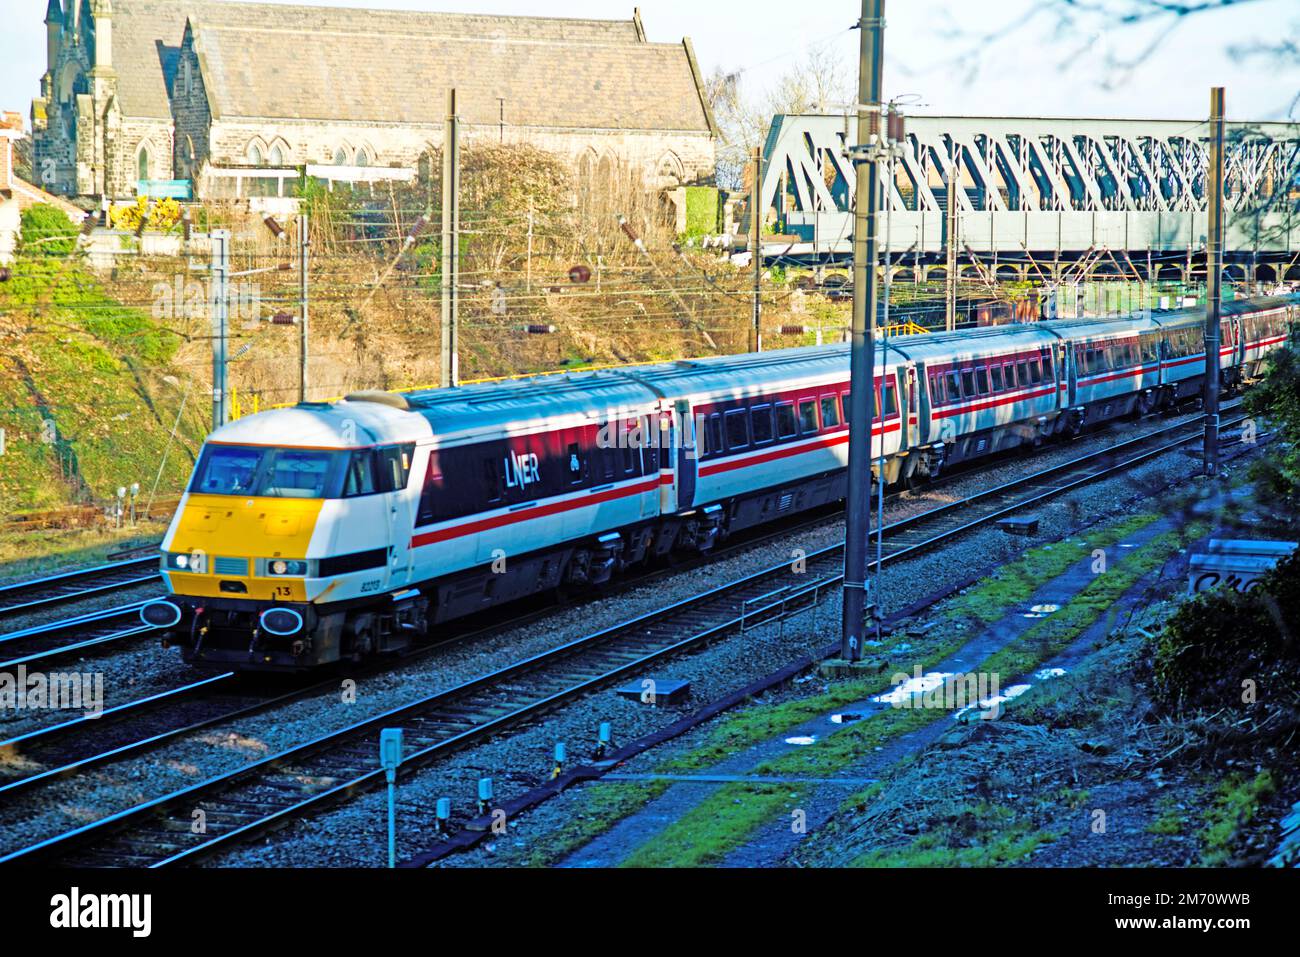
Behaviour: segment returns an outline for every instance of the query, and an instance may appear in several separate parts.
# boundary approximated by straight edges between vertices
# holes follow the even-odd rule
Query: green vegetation
[[[180,338],[165,331],[146,309],[123,305],[108,293],[103,283],[76,258],[41,255],[21,255],[0,287],[0,426],[6,431],[6,454],[0,457],[0,508],[7,512],[108,499],[117,486],[139,482],[147,492],[157,472],[185,390],[164,384]],[[179,445],[170,453],[160,488],[176,488],[193,462],[189,454],[203,429],[196,415],[183,421]],[[24,217],[23,248],[56,249],[59,243],[36,243],[51,230],[52,217],[43,214]],[[201,403],[194,401],[189,411],[201,414]]]
[[[29,207],[21,213],[20,238],[19,251],[26,256],[66,256],[74,250],[78,228],[63,211],[54,206],[41,203]]]
[[[1280,440],[1270,448],[1270,454],[1255,464],[1252,474],[1263,493],[1274,501],[1276,515],[1294,517],[1300,513],[1300,357],[1294,349],[1277,349],[1269,355],[1267,374],[1246,394],[1245,405],[1251,414],[1268,420],[1269,426],[1278,432]]]
[[[990,867],[1014,864],[1028,857],[1036,848],[1059,838],[1058,834],[1038,830],[1019,818],[1013,809],[984,803],[969,804],[933,830],[921,835],[906,847],[876,849],[859,856],[849,864],[854,867]]]
[[[524,849],[522,859],[509,861],[519,866],[544,867],[560,861],[607,830],[619,821],[633,814],[667,790],[669,783],[665,781],[635,782],[598,782],[586,786],[574,800],[578,805],[565,823],[545,833],[542,838]]]
[[[686,188],[686,237],[696,237],[715,234],[719,231],[719,203],[718,190],[713,187],[691,186]]]
[[[1271,571],[1248,594],[1224,587],[1211,589],[1182,604],[1162,632],[1152,639],[1150,662],[1155,698],[1167,709],[1243,710],[1263,695],[1275,702],[1294,700],[1300,693],[1300,647],[1293,638],[1300,630],[1300,555],[1294,555]]]
[[[1233,774],[1215,789],[1213,802],[1204,814],[1205,825],[1201,835],[1203,844],[1202,861],[1206,866],[1222,866],[1232,861],[1241,831],[1254,820],[1259,811],[1261,801],[1274,793],[1276,786],[1271,771],[1263,770],[1250,780],[1239,774]]]

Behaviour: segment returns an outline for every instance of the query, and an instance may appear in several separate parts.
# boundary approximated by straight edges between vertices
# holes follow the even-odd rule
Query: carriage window
[[[753,438],[755,444],[762,444],[770,442],[773,438],[772,406],[764,404],[753,408],[750,413]]]
[[[831,428],[839,425],[837,405],[836,400],[834,396],[824,396],[820,399],[822,423],[825,428]]]
[[[1018,369],[1018,379],[1019,383],[1022,387],[1030,385],[1031,381],[1029,373],[1029,362],[1022,360],[1017,363]]]
[[[939,376],[932,374],[929,377],[931,400],[932,404],[938,405],[944,401],[941,385],[942,381]]]
[[[841,403],[843,415],[842,418],[844,423],[847,424],[850,422],[851,410],[851,392],[845,392],[841,394]]]
[[[705,446],[706,454],[720,454],[726,450],[722,439],[722,431],[721,414],[713,413],[708,418],[706,425],[706,439]]]
[[[970,369],[962,370],[961,374],[963,395],[968,398],[976,396],[974,371]]]
[[[625,475],[629,475],[637,470],[638,449],[634,447],[632,439],[625,434],[621,449],[621,460],[622,470]]]
[[[1054,380],[1055,377],[1053,369],[1053,360],[1051,355],[1047,355],[1042,358],[1044,379],[1048,381]]]
[[[979,395],[986,395],[990,392],[988,369],[983,367],[976,369],[976,386]]]
[[[1004,365],[1005,377],[1005,384],[1008,389],[1012,389],[1016,387],[1015,363],[1011,362]]]
[[[892,382],[885,385],[884,394],[884,404],[883,415],[890,418],[898,413],[898,407],[896,389]]]
[[[749,443],[747,419],[745,412],[741,410],[726,413],[726,424],[728,445],[729,449],[733,451],[747,447]]]
[[[961,382],[959,374],[955,371],[950,371],[945,376],[945,390],[946,396],[950,401],[960,399],[962,395]]]
[[[799,413],[800,429],[802,433],[807,434],[818,432],[816,405],[815,399],[800,400],[799,407]]]
[[[484,460],[483,467],[485,485],[488,495],[488,502],[498,502],[502,497],[502,484],[500,466],[500,462],[494,455]]]
[[[790,438],[797,434],[796,420],[793,402],[781,402],[776,407],[776,419],[778,435],[782,438]]]
[[[1003,370],[1001,366],[995,365],[990,368],[992,391],[996,393],[1004,390]]]
[[[1042,377],[1042,373],[1039,360],[1035,359],[1029,361],[1029,369],[1030,381],[1035,384],[1039,384],[1043,381]]]

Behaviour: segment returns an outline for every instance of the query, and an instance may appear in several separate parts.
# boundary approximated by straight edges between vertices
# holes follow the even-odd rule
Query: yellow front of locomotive
[[[193,475],[162,544],[161,569],[171,597],[145,605],[140,615],[146,623],[164,629],[164,643],[179,645],[186,661],[202,667],[250,670],[301,671],[347,658],[376,615],[367,609],[405,587],[402,558],[410,537],[409,477],[416,441],[402,432],[407,423],[390,407],[348,402],[336,404],[305,404],[244,419],[216,430],[205,443]]]

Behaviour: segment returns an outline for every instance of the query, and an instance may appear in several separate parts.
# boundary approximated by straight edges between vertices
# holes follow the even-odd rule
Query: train
[[[208,436],[162,545],[161,568],[168,594],[141,607],[141,618],[197,668],[293,672],[404,651],[448,622],[550,590],[599,588],[623,571],[686,553],[707,553],[731,535],[845,498],[848,482],[849,346],[839,344],[530,377],[444,389],[355,393],[335,402],[305,402],[232,421]],[[960,463],[1077,434],[1100,423],[1161,412],[1200,397],[1205,370],[1204,310],[1185,309],[1127,319],[1046,321],[892,338],[876,348],[871,482],[918,486]],[[1284,346],[1300,315],[1300,294],[1224,303],[1219,364],[1225,391],[1259,376],[1268,352]]]

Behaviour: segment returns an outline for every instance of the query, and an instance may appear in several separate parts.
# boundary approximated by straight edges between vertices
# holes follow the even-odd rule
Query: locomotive
[[[406,648],[441,623],[550,589],[600,586],[622,571],[679,552],[706,553],[729,535],[846,497],[850,348],[841,344],[520,379],[438,390],[354,393],[335,403],[307,402],[233,421],[209,435],[162,545],[161,569],[170,595],[142,606],[141,617],[197,667],[296,672]],[[918,485],[957,463],[1079,432],[1102,421],[1153,413],[1200,395],[1205,369],[1204,310],[1180,310],[1133,319],[1047,321],[896,338],[876,350],[871,481]],[[1291,324],[1300,321],[1300,295],[1228,302],[1223,309],[1220,364],[1225,390],[1258,375],[1266,354],[1285,344]]]

